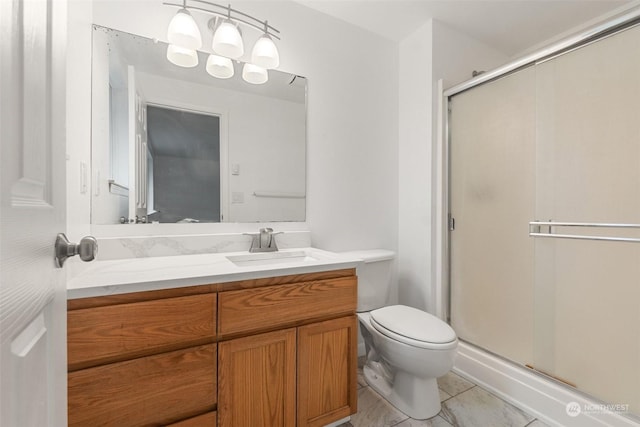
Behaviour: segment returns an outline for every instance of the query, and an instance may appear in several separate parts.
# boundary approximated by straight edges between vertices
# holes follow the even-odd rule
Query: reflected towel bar
[[[283,192],[261,191],[256,191],[252,194],[256,197],[277,198],[299,198],[301,199],[307,196],[303,193]]]
[[[125,191],[128,195],[129,189],[129,188],[123,185],[119,184],[112,179],[109,179],[108,182],[109,188],[109,192],[116,194],[120,194]],[[120,190],[121,191],[116,191],[112,190],[115,188]]]
[[[640,238],[624,237],[597,236],[562,234],[553,233],[552,227],[580,227],[603,228],[629,228],[640,229],[640,224],[594,223],[563,222],[545,221],[533,221],[529,223],[529,237],[553,238],[587,240],[640,243]],[[540,232],[540,226],[547,226],[549,231],[545,233]]]

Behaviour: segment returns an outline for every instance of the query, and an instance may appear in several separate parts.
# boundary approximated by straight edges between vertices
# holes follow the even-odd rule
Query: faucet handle
[[[273,229],[268,227],[266,228],[261,228],[260,231],[260,248],[264,250],[272,247],[272,243]]]
[[[277,245],[273,236],[283,233],[281,232],[274,232],[272,228],[269,227],[259,228],[259,232],[255,233],[250,233],[246,232],[241,234],[245,235],[252,236],[252,240],[249,252],[270,252],[278,250]]]
[[[251,244],[249,250],[249,252],[255,252],[258,247],[259,249],[260,245],[260,233],[252,233],[244,232],[241,234],[245,235],[250,236],[252,237]]]

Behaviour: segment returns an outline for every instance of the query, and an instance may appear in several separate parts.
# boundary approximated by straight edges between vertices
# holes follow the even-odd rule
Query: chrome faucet
[[[274,236],[283,232],[274,232],[272,228],[261,228],[258,233],[242,233],[244,234],[252,236],[252,240],[249,252],[271,252],[278,251],[277,245]]]

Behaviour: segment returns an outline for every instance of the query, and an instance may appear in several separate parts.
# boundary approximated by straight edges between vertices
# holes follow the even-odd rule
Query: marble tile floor
[[[456,374],[452,372],[438,379],[442,411],[436,416],[427,420],[415,420],[396,409],[369,387],[366,383],[360,367],[358,374],[358,413],[352,416],[350,422],[341,425],[340,427],[488,427],[547,427],[546,424]]]

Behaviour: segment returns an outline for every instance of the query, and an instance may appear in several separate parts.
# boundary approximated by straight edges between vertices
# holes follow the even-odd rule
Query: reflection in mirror
[[[164,223],[305,221],[306,78],[270,69],[268,82],[263,85],[252,85],[243,81],[239,71],[230,79],[216,79],[205,72],[206,53],[199,52],[201,66],[191,69],[177,67],[166,60],[166,44],[142,37],[94,25],[92,77],[92,166],[95,183],[92,199],[92,224],[117,224],[123,222],[157,222]],[[241,69],[242,63],[235,63],[236,71]]]
[[[148,150],[151,160],[148,164],[153,165],[153,172],[148,173],[148,187],[153,189],[147,198],[148,220],[172,223],[191,219],[203,222],[220,222],[220,116],[147,105]]]

